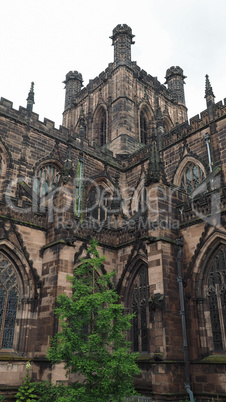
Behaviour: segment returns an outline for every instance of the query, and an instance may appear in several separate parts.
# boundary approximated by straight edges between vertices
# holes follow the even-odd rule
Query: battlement
[[[55,138],[60,140],[64,140],[64,141],[68,139],[69,132],[67,128],[63,126],[60,126],[59,129],[55,128],[55,123],[51,120],[45,117],[43,122],[39,120],[39,116],[37,113],[31,112],[27,109],[19,105],[19,110],[13,109],[13,102],[1,97],[0,102],[0,115],[4,115],[13,120],[20,122],[21,124],[28,125],[34,129],[50,135]]]
[[[149,74],[144,70],[139,67],[136,62],[131,62],[130,65],[126,65],[126,67],[133,72],[133,76],[146,84],[150,87],[157,90],[159,92],[166,98],[172,101],[172,96],[171,91],[169,91],[165,85],[160,83],[157,78]],[[76,105],[83,100],[89,93],[94,91],[101,86],[108,80],[115,69],[119,68],[120,65],[116,65],[115,63],[109,63],[107,68],[104,70],[97,76],[93,79],[90,79],[88,84],[77,93],[74,99]]]
[[[163,148],[167,147],[196,131],[201,130],[208,126],[212,120],[209,113],[208,109],[206,109],[200,113],[194,116],[188,121],[176,126],[168,133],[163,137]],[[217,102],[213,107],[213,118],[215,121],[221,118],[226,116],[226,98],[224,98],[224,105],[222,101]]]

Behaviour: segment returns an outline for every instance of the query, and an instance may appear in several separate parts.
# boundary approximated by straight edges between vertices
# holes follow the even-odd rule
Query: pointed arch
[[[54,191],[59,184],[61,175],[62,164],[58,161],[54,159],[46,159],[46,160],[37,165],[34,174],[33,186],[33,190],[41,199],[41,197],[46,195],[52,191]]]
[[[171,116],[164,116],[163,119],[165,130],[167,133],[170,132],[173,127],[173,123],[170,117]]]
[[[202,163],[197,159],[192,156],[188,155],[186,155],[181,162],[178,167],[174,176],[173,184],[184,189],[186,193],[191,193],[198,185],[202,183],[206,176],[206,171]]]
[[[37,306],[37,289],[34,278],[23,254],[8,240],[2,239],[0,242],[0,349],[12,349],[19,352],[25,352],[27,348],[27,335],[28,325],[26,328],[24,323],[28,321],[32,314],[33,319],[35,314],[34,312]]]
[[[106,104],[102,103],[101,104],[97,106],[95,113],[94,111],[93,128],[93,142],[96,142],[98,145],[103,146],[108,142],[108,116]]]
[[[213,352],[222,353],[226,353],[226,234],[215,232],[209,236],[202,248],[195,262],[194,269],[194,274],[196,278],[195,292],[195,296],[198,301],[197,307],[200,326],[200,342],[202,353],[208,353]]]
[[[132,343],[132,347],[133,351],[138,352],[148,352],[150,348],[150,344],[149,323],[150,319],[149,304],[148,302],[149,298],[148,267],[146,260],[141,256],[137,255],[131,264],[131,266],[127,275],[127,282],[125,298],[125,305],[128,311],[135,315],[132,322],[132,326],[129,337]]]
[[[146,210],[147,206],[147,193],[145,185],[145,175],[143,172],[143,174],[140,178],[139,183],[135,190],[132,197],[130,209],[132,213],[133,214],[139,211],[139,212],[143,212]]]
[[[145,145],[147,145],[150,141],[150,140],[152,133],[152,125],[154,120],[153,118],[154,114],[151,108],[146,102],[142,102],[140,105],[138,112],[139,135],[139,141]]]
[[[112,197],[113,197],[114,187],[110,181],[105,177],[97,177],[91,179],[89,185],[87,189],[87,202],[86,206],[87,210],[87,217],[93,220],[100,222],[106,221],[110,213],[110,208]]]
[[[12,164],[12,158],[9,152],[6,147],[3,143],[1,139],[0,142],[0,199],[2,199],[4,195],[5,182],[8,175],[7,172],[11,166]]]

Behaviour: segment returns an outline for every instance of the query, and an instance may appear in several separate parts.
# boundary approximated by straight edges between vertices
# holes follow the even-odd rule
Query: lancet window
[[[148,279],[147,268],[145,264],[142,264],[132,284],[130,291],[129,300],[129,304],[131,312],[135,314],[134,319],[133,317],[131,336],[133,350],[136,352],[146,352],[149,350],[148,335],[149,311],[148,301],[149,297],[149,292]]]
[[[215,351],[226,351],[226,246],[222,246],[218,251],[211,263],[210,268],[208,274],[208,286],[206,295],[208,302],[210,317],[212,332],[214,348]]]
[[[103,112],[100,119],[100,145],[102,146],[106,144],[106,114],[104,110]]]
[[[4,254],[0,253],[0,349],[9,349],[13,348],[13,344],[15,328],[16,318],[19,296],[17,276],[14,266],[11,262]]]
[[[146,145],[147,143],[148,132],[148,128],[147,119],[145,113],[142,111],[141,110],[140,117],[140,137],[141,143],[142,143]]]

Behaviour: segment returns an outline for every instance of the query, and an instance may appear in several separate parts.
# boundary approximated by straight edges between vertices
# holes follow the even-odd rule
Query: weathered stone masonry
[[[182,400],[188,396],[184,387],[185,371],[177,273],[178,239],[184,238],[181,257],[188,344],[189,370],[189,386],[198,400],[225,399],[226,303],[225,289],[226,243],[225,223],[226,103],[216,102],[208,75],[206,79],[205,96],[208,109],[188,121],[185,100],[183,70],[176,65],[166,70],[166,86],[140,68],[131,58],[131,45],[135,42],[131,28],[124,24],[114,28],[111,38],[114,49],[114,61],[97,77],[93,79],[83,88],[82,73],[70,70],[65,79],[65,107],[62,126],[58,130],[48,118],[41,122],[37,114],[33,112],[34,88],[33,83],[27,99],[27,107],[15,110],[11,102],[2,98],[0,102],[0,147],[1,165],[0,188],[0,286],[2,305],[0,312],[0,390],[18,387],[24,375],[26,361],[31,359],[33,379],[40,380],[65,381],[63,366],[52,367],[46,359],[50,339],[58,329],[58,323],[54,314],[57,296],[63,292],[70,294],[70,285],[66,275],[73,274],[74,266],[86,251],[90,237],[98,239],[100,252],[106,256],[105,270],[116,270],[115,286],[127,311],[137,312],[129,337],[132,349],[139,352],[138,362],[142,374],[134,380],[138,391],[159,400]],[[11,297],[14,307],[9,312],[6,301]],[[7,318],[10,313],[13,318],[8,329]]]

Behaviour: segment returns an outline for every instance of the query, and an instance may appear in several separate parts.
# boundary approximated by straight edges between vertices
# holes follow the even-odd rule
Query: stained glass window
[[[54,190],[57,186],[60,178],[60,173],[58,169],[55,165],[46,165],[39,169],[37,173],[36,177],[34,180],[33,188],[34,192],[40,196],[41,197],[49,193]]]
[[[2,253],[0,253],[0,349],[9,349],[13,347],[14,332],[15,328],[16,316],[18,301],[18,290],[17,275],[14,267],[10,260]]]
[[[201,184],[205,177],[203,170],[197,165],[192,162],[188,163],[190,164],[187,164],[182,175],[181,186],[187,193],[190,193]]]
[[[226,350],[226,343],[225,339],[226,329],[226,283],[225,279],[226,275],[226,247],[222,246],[218,251],[213,260],[211,264],[208,276],[208,283],[207,296],[209,307],[210,317],[211,323],[214,348],[215,351],[221,351]]]
[[[135,316],[132,323],[132,340],[133,350],[137,352],[147,352],[149,348],[148,345],[148,316],[149,312],[148,308],[149,288],[148,284],[147,267],[144,265],[142,265],[132,284],[130,292],[130,300],[129,302],[132,307],[131,309]]]

